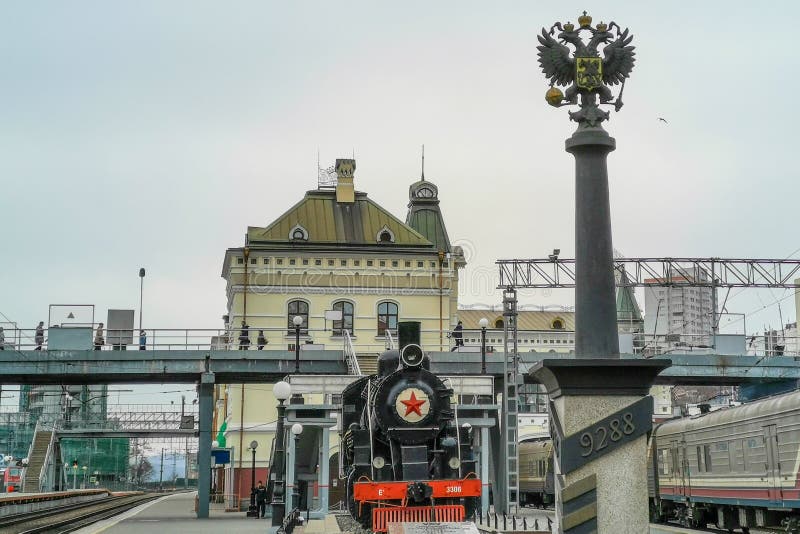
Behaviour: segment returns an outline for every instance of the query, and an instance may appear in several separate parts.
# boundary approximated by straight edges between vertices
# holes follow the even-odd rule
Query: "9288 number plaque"
[[[564,437],[562,428],[555,414],[555,410],[551,402],[551,422],[554,445],[559,466],[562,474],[567,474],[592,461],[645,434],[651,430],[652,424],[653,398],[649,396],[645,396],[640,400],[605,418],[571,435]]]

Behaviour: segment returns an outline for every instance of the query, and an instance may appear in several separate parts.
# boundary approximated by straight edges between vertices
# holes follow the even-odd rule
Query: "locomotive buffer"
[[[579,105],[578,111],[569,113],[570,119],[578,123],[578,128],[566,142],[566,150],[575,157],[576,201],[576,307],[575,360],[544,360],[531,371],[545,387],[550,398],[550,416],[555,465],[556,505],[560,532],[567,534],[591,533],[640,534],[649,530],[646,458],[647,433],[651,429],[652,398],[647,395],[656,375],[672,363],[664,360],[620,360],[616,318],[610,210],[606,158],[615,148],[615,141],[601,126],[610,114],[598,105],[613,105],[617,112],[622,107],[621,94],[615,100],[609,87],[625,82],[635,64],[632,37],[615,23],[592,25],[592,18],[585,13],[578,19],[579,25],[556,23],[539,36],[539,64],[551,83],[545,99],[553,106]],[[567,86],[566,96],[555,85]],[[597,48],[603,44],[603,58]]]

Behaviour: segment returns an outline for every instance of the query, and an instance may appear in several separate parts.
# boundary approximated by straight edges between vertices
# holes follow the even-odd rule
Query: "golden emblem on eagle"
[[[621,107],[625,80],[629,77],[635,62],[634,46],[630,45],[632,38],[627,29],[623,30],[614,22],[607,24],[601,22],[592,28],[592,18],[584,12],[578,19],[578,27],[570,23],[563,24],[556,22],[548,31],[545,27],[539,36],[538,59],[543,72],[550,81],[550,88],[544,97],[551,106],[580,105],[580,111],[569,114],[572,120],[594,126],[608,118],[609,114],[599,109],[597,103],[613,105],[618,112]],[[619,94],[615,99],[609,86],[621,85]],[[588,33],[588,41],[584,41],[581,32]],[[560,33],[553,37],[557,28]],[[566,88],[563,92],[558,86]]]

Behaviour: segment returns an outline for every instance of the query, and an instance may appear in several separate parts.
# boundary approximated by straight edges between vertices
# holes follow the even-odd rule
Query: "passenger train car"
[[[461,521],[472,516],[479,502],[481,491],[481,482],[476,475],[476,461],[473,455],[471,427],[459,425],[451,402],[452,390],[437,376],[430,371],[430,360],[419,345],[419,323],[400,323],[399,328],[400,350],[388,350],[379,356],[377,374],[366,376],[349,385],[342,393],[342,458],[346,483],[348,508],[352,516],[364,526],[376,532],[386,532],[389,522]]]
[[[552,443],[550,439],[522,441],[518,446],[519,462],[519,505],[524,506],[531,505],[539,507],[544,507],[554,503],[553,454]]]
[[[800,390],[743,405],[683,419],[669,421],[655,427],[650,444],[651,471],[650,497],[652,520],[680,519],[687,527],[705,527],[709,522],[732,532],[737,529],[746,534],[753,527],[776,527],[783,522],[800,521]]]

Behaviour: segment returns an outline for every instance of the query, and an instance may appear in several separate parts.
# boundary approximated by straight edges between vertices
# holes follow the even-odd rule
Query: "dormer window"
[[[392,243],[395,241],[395,237],[392,231],[385,225],[378,233],[376,238],[377,242],[382,243]]]
[[[564,322],[561,318],[557,318],[553,320],[551,324],[551,328],[555,330],[563,330],[564,328]]]
[[[290,230],[289,235],[289,239],[293,241],[308,241],[308,232],[305,228],[298,224]]]

